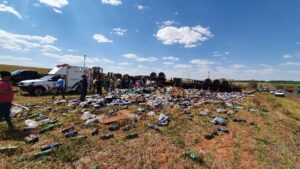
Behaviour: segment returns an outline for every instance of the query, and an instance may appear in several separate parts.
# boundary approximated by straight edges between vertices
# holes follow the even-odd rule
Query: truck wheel
[[[34,89],[33,92],[34,95],[39,96],[43,95],[45,91],[42,87],[38,87]]]

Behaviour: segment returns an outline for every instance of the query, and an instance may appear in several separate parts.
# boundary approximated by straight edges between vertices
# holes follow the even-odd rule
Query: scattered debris
[[[234,117],[233,122],[246,122],[246,120],[241,118],[235,118]]]
[[[94,128],[91,133],[93,137],[94,136],[99,134],[99,129],[98,128]]]
[[[25,120],[25,124],[27,127],[28,128],[34,129],[34,128],[38,127],[38,123],[36,121],[32,120]]]
[[[133,139],[138,137],[138,133],[129,133],[126,137],[126,139]]]
[[[100,138],[103,140],[107,140],[114,137],[114,135],[112,134],[103,134]]]
[[[210,122],[213,124],[217,125],[221,125],[225,126],[227,123],[228,122],[224,119],[220,117],[216,117]]]
[[[24,138],[25,142],[29,144],[33,144],[39,141],[39,137],[33,134],[30,134],[30,135]]]
[[[161,126],[167,126],[169,123],[169,116],[163,115],[165,114],[161,114],[160,113],[159,118],[157,122],[158,125]]]
[[[7,146],[5,147],[0,147],[0,153],[14,152],[15,151],[20,147],[18,146]]]

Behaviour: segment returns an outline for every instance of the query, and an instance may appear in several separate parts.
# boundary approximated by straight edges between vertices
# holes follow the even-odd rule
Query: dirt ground
[[[145,168],[186,169],[197,168],[241,168],[245,169],[262,168],[300,168],[300,100],[288,97],[278,98],[267,93],[257,93],[253,96],[245,98],[238,102],[244,109],[238,109],[237,113],[232,115],[219,114],[214,111],[223,106],[210,104],[193,107],[190,114],[183,113],[177,108],[171,108],[151,109],[157,113],[163,113],[171,115],[171,120],[169,126],[164,127],[158,132],[147,127],[148,123],[152,123],[157,120],[157,116],[142,116],[137,122],[135,128],[125,132],[121,130],[112,132],[108,131],[108,125],[99,125],[100,134],[95,136],[90,135],[92,129],[85,127],[80,118],[82,113],[80,109],[65,110],[65,105],[54,105],[49,96],[37,97],[22,96],[18,95],[15,102],[24,105],[29,104],[37,106],[27,114],[23,114],[12,118],[17,127],[17,131],[8,132],[4,122],[0,122],[0,146],[15,145],[20,147],[13,152],[0,153],[0,168],[65,168],[69,169],[76,168],[93,168],[98,166],[102,169],[121,168]],[[57,118],[63,125],[43,134],[39,134],[38,130],[23,133],[24,121],[30,114],[41,112],[52,118]],[[209,123],[213,118],[198,115],[203,109],[207,109],[213,114],[227,118],[229,133],[222,133],[210,140],[205,139],[204,135],[220,127]],[[38,158],[32,158],[32,154],[38,152],[41,146],[58,142],[64,144],[48,155]],[[89,136],[85,139],[80,140],[65,138],[60,131],[64,128],[74,126],[80,135]],[[32,133],[41,136],[36,144],[25,144],[24,137]],[[114,137],[107,140],[100,139],[100,135],[104,133],[113,133]],[[139,136],[133,139],[124,139],[129,132],[136,132]],[[199,156],[198,160],[187,157],[186,152],[194,152]],[[247,122],[239,123],[233,122],[232,118],[244,118]],[[109,110],[105,109],[94,110],[89,109],[96,114],[101,114]],[[126,121],[119,122],[120,126],[130,123]],[[130,107],[130,111],[135,111],[138,107]],[[250,107],[259,111],[249,112]],[[67,96],[68,100],[78,96]],[[50,110],[57,107],[56,111]]]

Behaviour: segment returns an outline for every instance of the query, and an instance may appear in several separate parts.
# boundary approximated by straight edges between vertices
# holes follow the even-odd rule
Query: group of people
[[[134,81],[128,77],[124,77],[121,79],[114,76],[105,76],[100,74],[93,80],[93,88],[97,94],[102,95],[103,93],[103,87],[106,94],[115,90],[116,89],[131,89],[135,87],[143,87],[147,83],[142,80],[136,80]],[[0,120],[4,119],[7,123],[10,129],[14,129],[14,126],[11,120],[10,111],[14,97],[14,93],[16,92],[13,88],[11,82],[11,73],[6,71],[1,72],[0,87]],[[72,87],[76,87],[80,93],[80,98],[79,98],[81,102],[85,101],[85,98],[88,92],[88,78],[86,75],[82,75],[82,78]],[[61,94],[63,99],[65,99],[65,77],[61,76],[55,83],[55,85],[53,89],[53,93],[52,98],[54,100],[56,95]]]
[[[77,86],[80,93],[80,100],[81,102],[85,101],[85,98],[87,94],[88,90],[88,83],[87,76],[83,74],[81,80],[76,83],[73,87]],[[61,76],[55,83],[55,85],[53,89],[53,93],[52,98],[54,100],[56,95],[61,94],[63,99],[65,99],[65,82],[64,77]]]
[[[110,75],[102,76],[100,75],[94,80],[93,85],[96,90],[96,93],[101,95],[103,94],[102,87],[103,87],[105,93],[108,93],[113,91],[116,89],[130,89],[142,87],[146,86],[150,86],[151,82],[148,81],[150,80],[142,79],[134,80],[130,78],[127,76],[123,76],[123,78],[119,78],[115,76],[108,76]]]

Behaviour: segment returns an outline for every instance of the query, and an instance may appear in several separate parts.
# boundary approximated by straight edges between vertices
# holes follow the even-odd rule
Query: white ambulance
[[[58,65],[51,70],[47,75],[39,79],[31,80],[26,80],[19,82],[18,87],[22,90],[38,96],[43,94],[52,92],[53,89],[55,85],[55,82],[61,77],[64,79],[65,83],[65,91],[68,92],[74,91],[78,91],[78,86],[75,84],[81,79],[82,75],[86,75],[88,79],[89,88],[91,88],[92,83],[93,79],[94,78],[96,73],[102,73],[103,71],[102,69],[97,67],[89,68],[79,67],[75,66],[71,66],[67,64],[61,64],[63,65]]]

